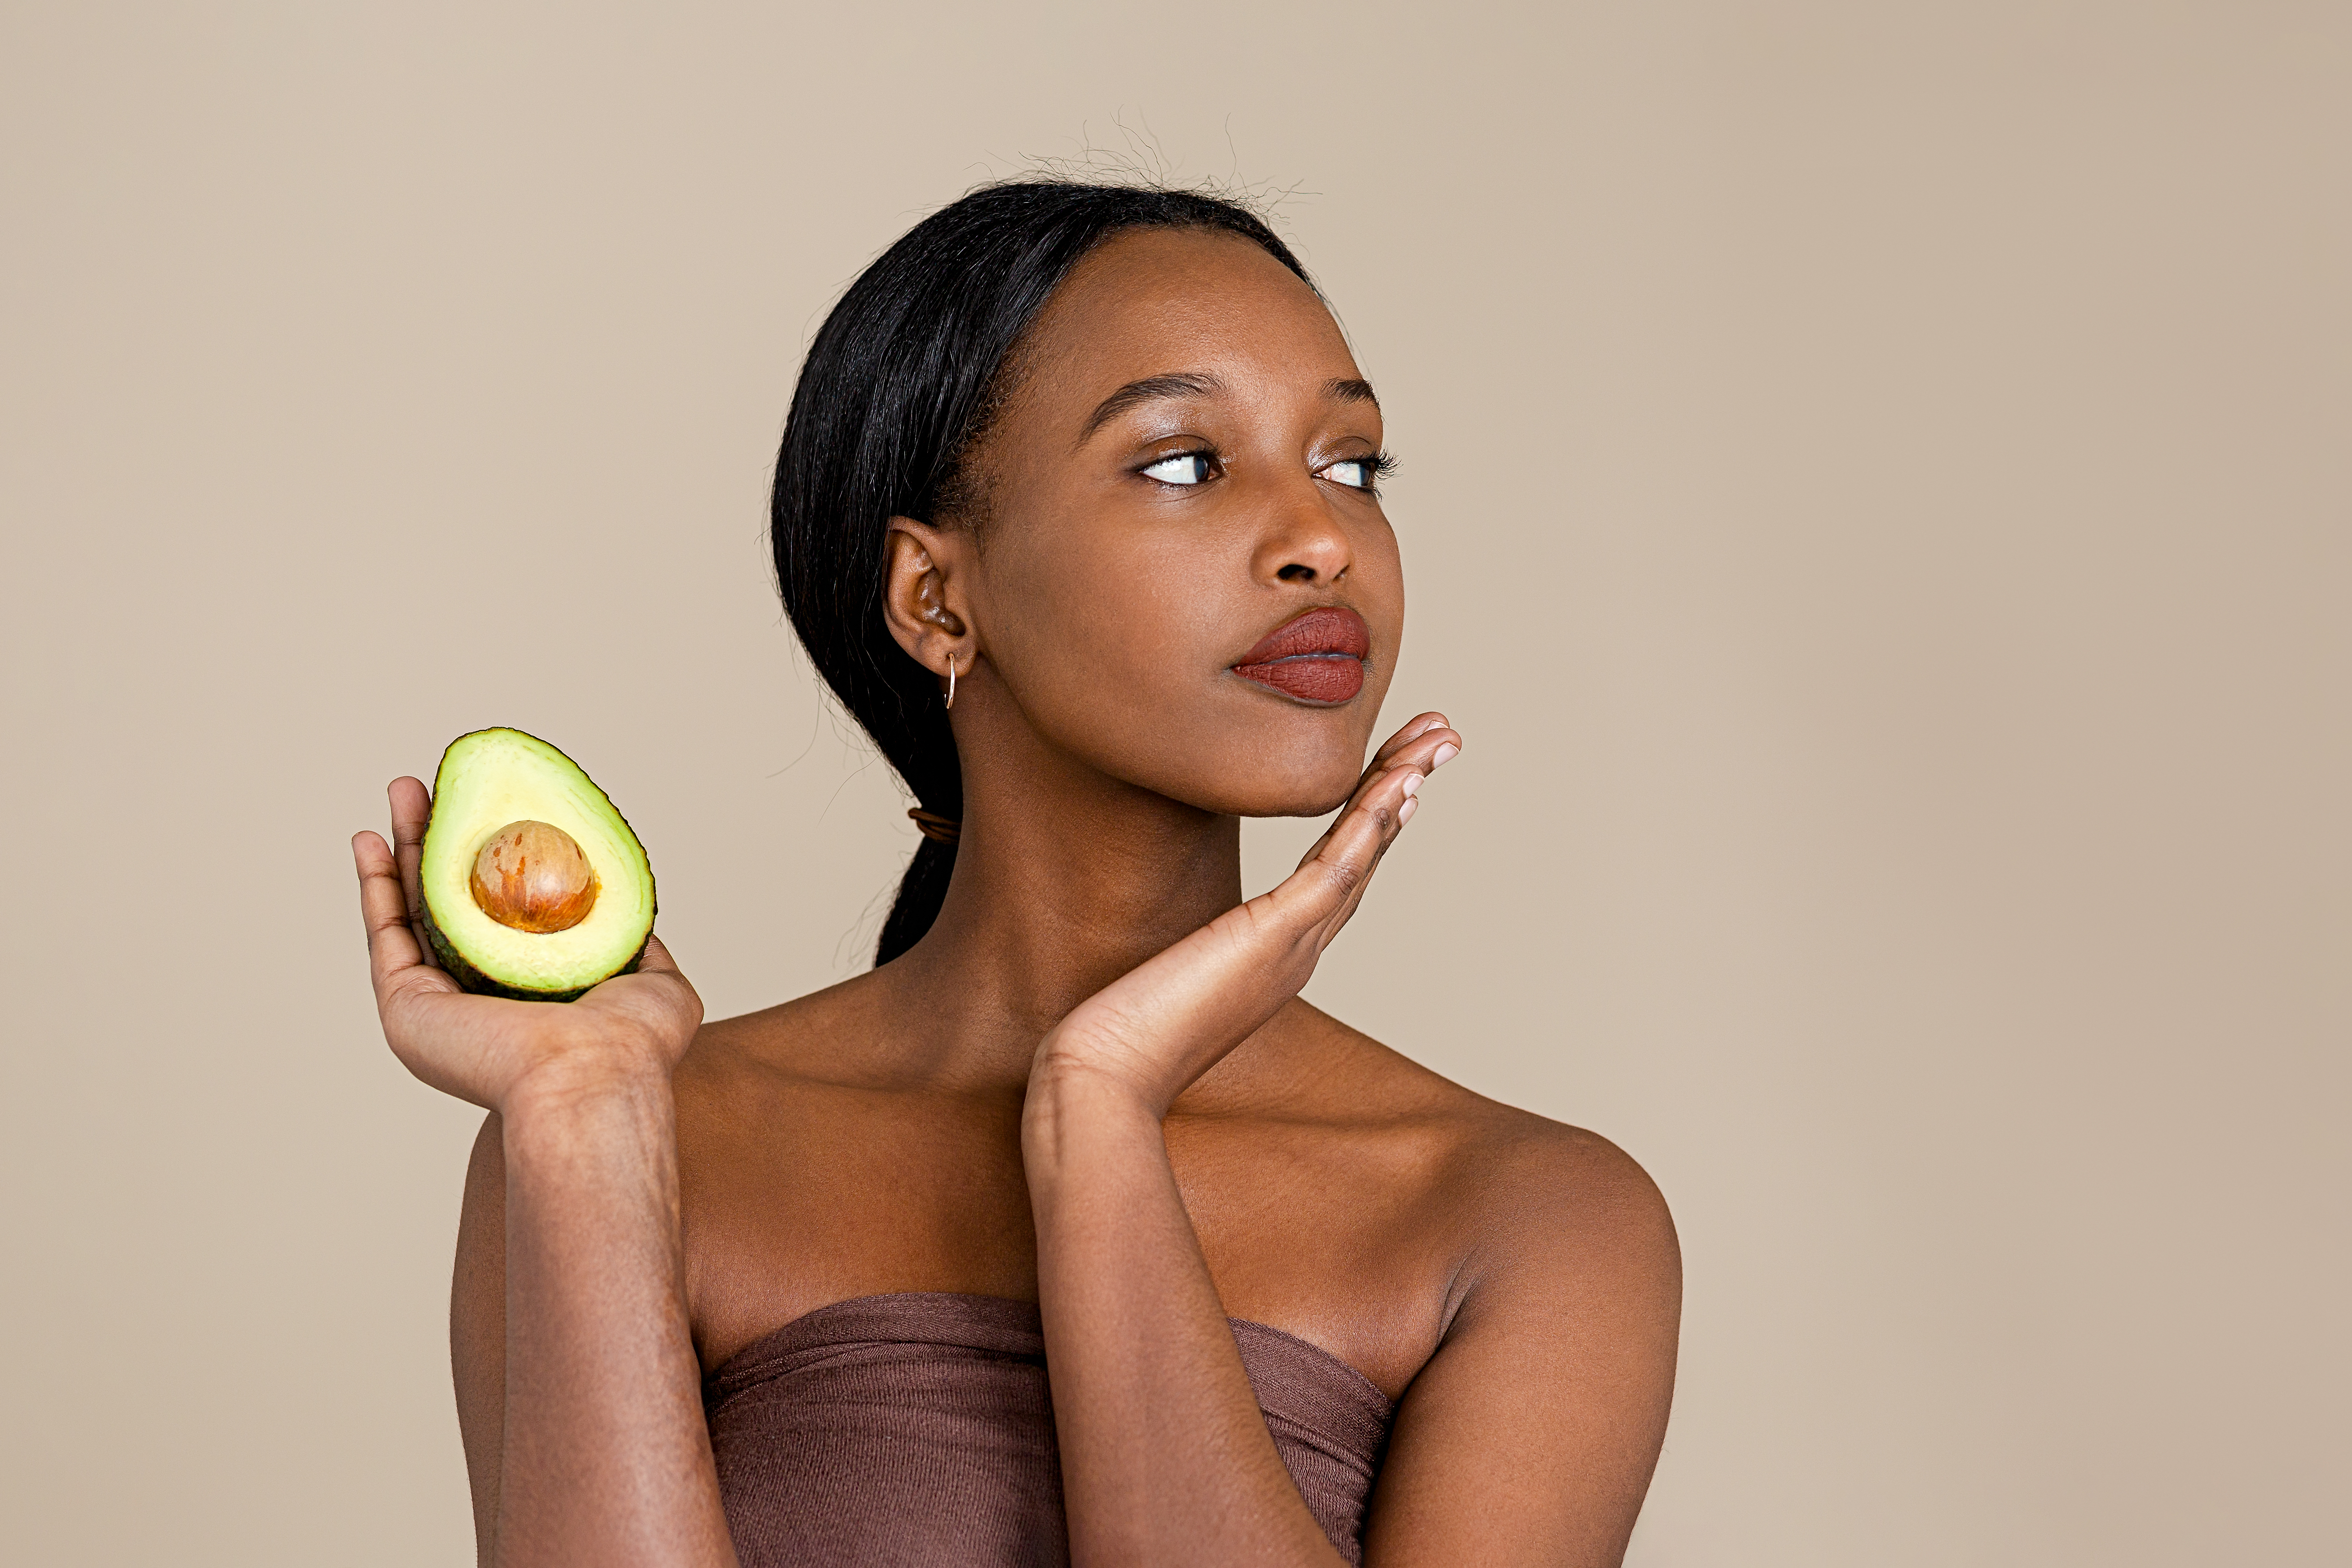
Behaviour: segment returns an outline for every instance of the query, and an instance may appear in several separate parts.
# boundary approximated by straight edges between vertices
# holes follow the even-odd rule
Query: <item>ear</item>
[[[885,617],[894,637],[912,658],[945,680],[951,655],[958,673],[969,678],[978,651],[970,615],[971,577],[975,563],[969,532],[941,529],[909,518],[892,517],[886,542]]]

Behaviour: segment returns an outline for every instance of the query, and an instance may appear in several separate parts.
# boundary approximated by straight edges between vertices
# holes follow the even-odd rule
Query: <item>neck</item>
[[[952,876],[940,914],[926,936],[885,972],[919,1025],[906,1036],[941,1079],[970,1083],[1024,1083],[1037,1042],[1079,1002],[1241,901],[1238,818],[1196,808],[1111,777],[1047,745],[1024,724],[1013,746],[965,744],[964,806]]]

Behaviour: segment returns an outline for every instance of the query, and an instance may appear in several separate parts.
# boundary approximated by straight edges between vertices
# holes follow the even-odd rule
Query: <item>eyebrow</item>
[[[1211,395],[1223,390],[1223,384],[1211,375],[1187,373],[1152,375],[1126,384],[1104,399],[1095,409],[1083,427],[1078,441],[1082,445],[1108,422],[1139,405],[1158,400]]]
[[[1216,377],[1196,373],[1172,373],[1137,379],[1118,388],[1098,405],[1083,426],[1078,441],[1081,446],[1108,423],[1138,405],[1156,400],[1210,396],[1223,391],[1223,385]],[[1370,383],[1360,378],[1333,378],[1323,386],[1324,396],[1337,402],[1367,402],[1379,408],[1379,403]]]

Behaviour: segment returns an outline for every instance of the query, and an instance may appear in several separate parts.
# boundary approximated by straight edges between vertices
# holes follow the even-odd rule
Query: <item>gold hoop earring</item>
[[[955,696],[956,687],[956,667],[954,655],[950,652],[948,656],[950,666],[950,684],[943,708],[951,710]]]

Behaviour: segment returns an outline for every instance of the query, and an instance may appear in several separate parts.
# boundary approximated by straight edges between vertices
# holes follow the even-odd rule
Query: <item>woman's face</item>
[[[1206,809],[1247,816],[1314,815],[1339,805],[1357,779],[1401,644],[1404,601],[1397,545],[1374,489],[1383,439],[1380,411],[1329,312],[1304,283],[1253,242],[1221,234],[1146,229],[1115,237],[1088,256],[1056,291],[1027,338],[1016,388],[975,457],[986,516],[949,549],[976,649],[1029,725],[1051,744],[1115,777]]]

